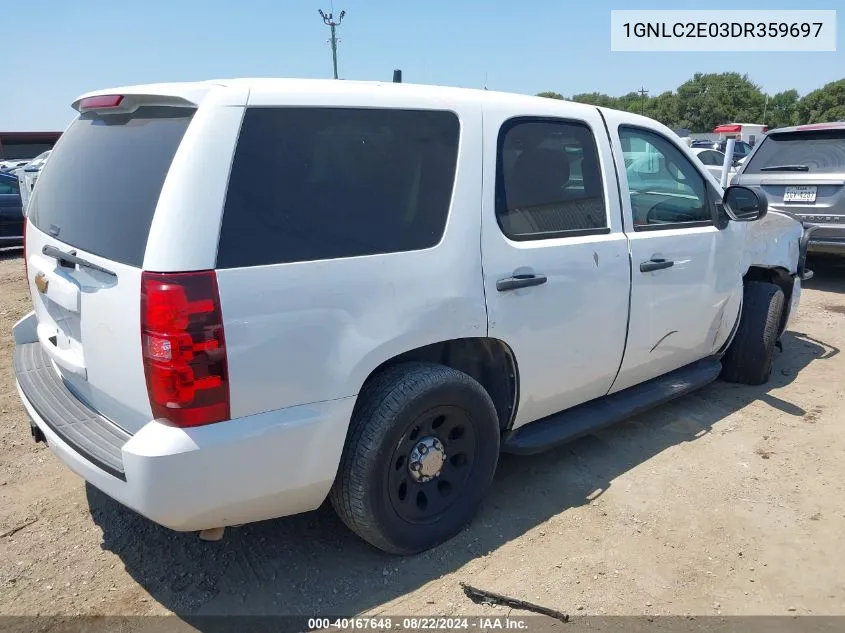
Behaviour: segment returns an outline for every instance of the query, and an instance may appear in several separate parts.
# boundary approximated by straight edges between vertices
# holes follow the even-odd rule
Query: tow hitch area
[[[806,263],[810,237],[811,235],[818,227],[811,225],[805,225],[802,221],[803,233],[799,243],[799,256],[797,272],[800,279],[804,281],[811,279],[814,275],[813,271],[806,268]]]

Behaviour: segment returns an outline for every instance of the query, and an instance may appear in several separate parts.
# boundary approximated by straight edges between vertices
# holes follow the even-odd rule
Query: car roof
[[[817,123],[785,127],[769,130],[767,134],[777,134],[808,131],[832,129],[845,129],[845,121],[833,122]]]
[[[565,100],[558,100],[531,95],[449,86],[378,81],[288,78],[235,78],[210,80],[198,82],[180,82],[134,85],[97,90],[80,95],[73,103],[76,108],[81,100],[92,96],[121,94],[162,95],[183,98],[196,104],[203,94],[216,85],[234,88],[259,89],[264,91],[329,93],[342,94],[356,94],[364,91],[381,90],[388,94],[404,93],[419,96],[421,102],[439,101],[443,103],[491,103],[530,110],[538,105],[563,104],[569,112],[603,110],[607,112],[607,108]],[[648,121],[654,124],[652,120],[637,114],[622,111],[628,121]]]

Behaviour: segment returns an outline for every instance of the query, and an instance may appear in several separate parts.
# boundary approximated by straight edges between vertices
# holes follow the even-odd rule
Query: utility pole
[[[325,24],[330,27],[331,37],[330,41],[332,50],[333,64],[334,79],[338,79],[337,62],[337,48],[336,27],[340,25],[345,15],[345,11],[341,11],[336,22],[333,17],[333,13],[325,14],[322,10],[318,10]]]
[[[641,114],[644,115],[645,101],[646,96],[647,96],[649,91],[641,87],[641,88],[638,92],[640,93],[641,99]]]

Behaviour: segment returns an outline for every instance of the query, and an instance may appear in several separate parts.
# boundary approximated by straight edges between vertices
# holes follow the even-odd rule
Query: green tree
[[[666,91],[648,101],[646,114],[667,126],[671,128],[680,128],[678,110],[678,100],[676,95],[671,91]]]
[[[827,83],[821,88],[811,92],[802,98],[797,104],[797,122],[801,124],[828,122],[845,120],[845,79]]]
[[[693,77],[678,88],[677,93],[679,124],[695,132],[708,132],[718,125],[732,121],[753,123],[761,120],[765,104],[765,96],[758,86],[749,80],[748,76],[737,73],[696,73]]]
[[[540,92],[535,96],[543,97],[560,100],[564,100],[564,97],[559,93],[551,91],[546,91],[544,92]]]
[[[799,101],[799,95],[797,90],[792,89],[775,94],[770,98],[766,110],[766,115],[764,123],[770,128],[786,127],[797,124],[797,109]]]
[[[617,99],[617,108],[628,112],[650,116],[649,100],[647,96],[645,98],[638,92],[632,91],[625,94]]]
[[[603,107],[614,108],[618,107],[617,99],[614,98],[602,93],[594,92],[590,93],[584,93],[573,95],[572,101]]]

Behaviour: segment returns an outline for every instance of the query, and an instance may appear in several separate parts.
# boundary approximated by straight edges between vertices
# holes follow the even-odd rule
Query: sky
[[[473,87],[532,94],[549,89],[566,95],[597,91],[617,96],[645,87],[652,96],[675,88],[697,72],[745,72],[769,94],[795,87],[802,95],[834,80],[845,78],[845,12],[839,11],[837,27],[838,51],[809,53],[638,53],[610,51],[610,9],[842,9],[841,0],[815,0],[809,8],[797,0],[733,1],[655,0],[646,3],[602,0],[574,1],[499,0],[499,4],[477,0],[426,0],[416,3],[375,0],[148,0],[139,3],[104,0],[17,2],[13,22],[4,20],[0,90],[0,131],[62,131],[76,113],[69,106],[77,96],[89,90],[142,83],[248,77],[332,77],[332,64],[327,29],[317,10],[347,11],[339,30],[338,61],[340,78],[391,81],[393,68],[402,68],[405,82]]]

